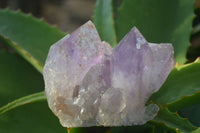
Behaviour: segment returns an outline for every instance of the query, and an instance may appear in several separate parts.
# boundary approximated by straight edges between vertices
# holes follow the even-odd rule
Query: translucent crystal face
[[[148,43],[135,26],[131,30],[119,43],[113,50],[108,43],[101,41],[94,25],[91,21],[89,21],[79,28],[70,35],[66,36],[55,44],[51,46],[46,62],[43,73],[45,82],[45,91],[50,108],[59,119],[61,123],[64,127],[79,127],[96,126],[100,125],[105,126],[123,126],[143,124],[155,117],[159,109],[154,103],[147,106],[145,104],[150,96],[159,89],[166,79],[169,73],[174,66],[173,49],[172,45],[163,43],[159,44]]]

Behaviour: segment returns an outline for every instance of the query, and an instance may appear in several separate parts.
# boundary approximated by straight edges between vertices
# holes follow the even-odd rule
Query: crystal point
[[[99,36],[93,23],[90,21],[85,24],[53,45],[51,47],[45,64],[43,73],[45,81],[45,91],[50,108],[59,119],[62,125],[66,127],[72,127],[105,126],[123,126],[143,124],[155,117],[159,109],[157,105],[153,104],[145,105],[149,97],[160,88],[166,79],[169,73],[174,66],[173,49],[172,45],[163,43],[159,44],[148,43],[136,27],[133,27],[129,33],[124,37],[113,50],[108,43],[101,41]]]

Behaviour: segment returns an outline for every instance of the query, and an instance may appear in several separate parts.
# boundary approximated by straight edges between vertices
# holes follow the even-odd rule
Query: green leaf
[[[0,67],[0,107],[14,100],[23,96],[30,95],[30,94],[38,92],[43,91],[44,87],[43,79],[42,75],[35,70],[32,66],[19,56],[16,54],[11,54],[6,51],[2,50],[0,50],[0,62],[1,60]]]
[[[62,127],[59,123],[58,119],[55,117],[49,109],[47,104],[46,101],[39,101],[41,102],[36,102],[24,105],[9,111],[1,115],[0,116],[0,129],[1,133],[66,133],[67,131],[67,129]]]
[[[184,96],[180,99],[176,101],[169,104],[167,104],[167,108],[168,107],[170,111],[174,112],[185,108],[196,104],[200,104],[200,92],[196,92],[195,94],[188,96]]]
[[[62,133],[66,132],[66,129],[59,124],[58,120],[52,113],[49,109],[47,105],[46,101],[43,101],[44,98],[43,94],[39,93],[37,98],[37,95],[38,94],[22,98],[13,102],[12,101],[21,97],[34,93],[42,91],[44,87],[43,79],[41,74],[35,70],[32,66],[19,56],[16,54],[11,54],[4,50],[0,50],[0,81],[0,106],[7,105],[0,109],[1,110],[0,117],[0,133],[35,133],[44,132],[53,133],[57,132]],[[42,101],[38,102],[38,98]],[[27,105],[26,102],[30,102]],[[5,105],[10,102],[10,104]],[[26,105],[21,106],[22,104]]]
[[[169,75],[166,81],[160,89],[160,90],[152,95],[150,99],[151,100],[156,103],[160,103],[161,105],[170,104],[170,103],[172,104],[184,97],[187,96],[193,95],[196,92],[200,91],[200,69],[200,58],[199,58],[194,62],[189,64],[183,65],[176,65]]]
[[[106,41],[114,47],[116,44],[116,38],[114,25],[113,14],[112,4],[112,0],[97,0],[96,3],[94,13],[93,20],[96,27],[102,40],[102,41]]]
[[[162,108],[161,106],[160,110],[157,115],[152,121],[153,122],[157,123],[161,123],[170,129],[170,128],[176,131],[186,132],[189,133],[187,132],[199,131],[200,133],[200,129],[199,129],[191,124],[187,119],[181,118],[178,114],[170,112],[167,108]]]
[[[167,133],[167,131],[161,126],[155,126],[152,128],[152,132],[150,133]]]
[[[196,105],[191,106],[183,109],[178,112],[180,115],[181,116],[189,119],[190,122],[196,126],[198,126],[199,128],[200,124],[200,104],[196,104]]]
[[[185,58],[187,49],[189,45],[189,40],[190,34],[192,30],[192,22],[194,17],[193,8],[194,4],[194,0],[148,0],[150,1],[142,0],[124,0],[122,5],[119,11],[118,18],[116,22],[116,29],[117,37],[120,41],[124,35],[127,34],[132,27],[135,26],[139,29],[144,36],[149,42],[158,43],[172,43],[174,47],[175,53],[175,59],[181,64],[185,62]]]
[[[6,9],[4,10],[0,10],[0,41],[5,43],[9,45],[13,48],[22,56],[29,62],[39,71],[42,73],[42,66],[44,65],[46,57],[47,56],[49,47],[54,43],[63,37],[65,34],[57,29],[56,27],[52,27],[47,24],[47,23],[37,19],[29,15],[24,14],[19,11],[10,11]]]
[[[44,96],[44,92],[41,92],[33,94],[23,97],[22,97],[10,103],[9,103],[1,108],[0,109],[0,115],[2,115],[3,113],[7,113],[6,112],[11,110],[20,106],[24,106],[23,105],[32,103],[40,101],[45,101],[46,99],[45,94]]]

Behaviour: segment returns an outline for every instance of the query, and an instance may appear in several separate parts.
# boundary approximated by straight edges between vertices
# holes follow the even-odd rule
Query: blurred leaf
[[[6,51],[0,50],[0,62],[1,60],[0,67],[0,107],[16,99],[33,93],[42,91],[44,87],[42,75],[35,70],[32,66],[16,54],[11,54]],[[62,133],[66,132],[66,129],[59,124],[58,120],[52,113],[49,109],[46,102],[36,102],[38,103],[33,103],[18,107],[0,115],[0,133],[37,133],[44,132],[53,133],[57,132]],[[12,103],[10,104],[16,106],[16,105]],[[4,107],[0,109],[5,109]]]
[[[37,102],[24,105],[9,111],[1,115],[0,116],[0,129],[1,133],[67,133],[67,129],[62,127],[59,123],[58,119],[54,116],[48,107],[46,101],[40,101],[42,102]]]
[[[167,104],[167,108],[168,107],[170,111],[174,112],[185,108],[196,104],[200,104],[200,91],[198,92],[197,92],[194,94],[189,96],[185,96],[178,100],[169,104]]]
[[[24,14],[19,11],[10,11],[6,9],[4,10],[0,10],[0,41],[1,41],[9,45],[13,48],[22,56],[34,66],[38,71],[42,72],[42,66],[44,65],[46,57],[47,56],[49,47],[54,43],[63,37],[65,34],[57,29],[56,27],[52,27],[47,24],[47,23],[40,20],[36,19],[30,15],[28,15]]]
[[[156,126],[152,128],[152,132],[150,133],[167,133],[167,131],[161,126]]]
[[[118,14],[118,18],[116,22],[116,29],[117,37],[120,41],[124,35],[127,34],[132,27],[135,26],[139,29],[144,36],[149,42],[158,43],[172,43],[174,47],[175,53],[175,59],[180,63],[185,63],[186,52],[189,45],[189,39],[192,29],[192,21],[194,17],[193,9],[194,5],[194,0],[152,0],[148,1],[144,0],[124,0]]]
[[[40,93],[36,93],[23,97],[22,97],[10,103],[9,103],[6,105],[0,108],[0,115],[7,112],[8,111],[9,111],[20,106],[24,106],[23,105],[32,103],[40,101],[45,101],[46,99],[45,94],[44,96],[44,92],[38,92]]]
[[[97,0],[96,3],[94,13],[93,20],[96,27],[98,31],[102,41],[106,41],[107,42],[112,46],[116,46],[116,37],[114,25],[113,14],[112,4],[112,0]]]
[[[200,91],[200,68],[200,58],[199,58],[194,62],[189,64],[183,65],[176,65],[176,67],[172,70],[167,79],[159,91],[153,94],[150,99],[151,100],[156,103],[160,103],[162,105],[168,104],[172,104],[184,97],[187,96],[193,95],[196,92]]]
[[[178,114],[170,112],[167,108],[163,108],[161,107],[157,115],[152,121],[156,123],[161,123],[169,128],[171,128],[175,130],[176,131],[187,132],[191,132],[196,131],[200,132],[200,129],[199,129],[191,124],[187,119],[181,118]]]
[[[183,109],[179,111],[179,114],[183,117],[184,117],[188,118],[190,122],[194,124],[194,125],[199,127],[200,125],[200,104],[196,104],[196,105],[191,106]]]
[[[43,79],[42,75],[35,70],[30,64],[25,61],[19,56],[16,54],[11,54],[6,51],[2,50],[0,50],[0,62],[1,60],[0,67],[0,107],[18,98],[37,92],[43,91],[44,87]]]

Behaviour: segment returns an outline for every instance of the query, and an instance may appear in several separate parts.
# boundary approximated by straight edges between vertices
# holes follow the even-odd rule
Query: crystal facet
[[[166,79],[169,73],[174,66],[173,49],[172,44],[158,44],[148,43],[135,26],[131,30],[119,43],[113,50],[108,43],[101,41],[94,25],[90,20],[88,22],[75,31],[70,35],[66,36],[55,44],[51,46],[46,62],[43,73],[45,81],[45,91],[50,109],[55,113],[64,127],[79,127],[96,126],[100,125],[105,126],[123,126],[143,124],[155,117],[159,109],[157,105],[153,104],[145,105],[145,104],[150,96],[159,89]]]

